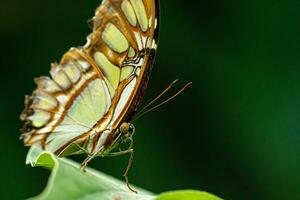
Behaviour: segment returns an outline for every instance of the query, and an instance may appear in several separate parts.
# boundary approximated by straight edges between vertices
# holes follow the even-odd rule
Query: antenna
[[[162,102],[151,108],[148,108],[152,105],[158,100],[168,91],[174,86],[174,84],[178,82],[179,80],[180,79],[176,79],[164,90],[154,99],[145,106],[142,110],[138,112],[137,117],[132,121],[134,121],[140,118],[144,115],[156,109],[169,102],[175,98],[183,92],[189,87],[192,85],[192,82],[187,83],[186,85],[173,95],[167,99]]]

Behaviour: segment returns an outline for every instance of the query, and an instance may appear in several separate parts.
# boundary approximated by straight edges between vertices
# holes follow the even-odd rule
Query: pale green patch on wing
[[[75,138],[90,130],[91,129],[83,125],[78,124],[78,122],[74,120],[67,116],[66,116],[62,123],[58,126],[55,129],[55,130],[51,132],[47,138],[46,145],[46,150],[53,152],[57,151],[60,148]]]
[[[76,131],[78,132],[57,132],[57,135],[51,140],[46,144],[46,150],[51,152],[55,152],[56,151],[64,145],[66,144],[77,136],[81,135],[83,133]]]
[[[73,64],[69,63],[69,64],[64,65],[63,68],[64,71],[68,77],[71,81],[72,83],[76,83],[80,78],[81,77],[81,73],[79,69]]]
[[[97,52],[96,52],[94,56],[96,63],[97,63],[101,70],[107,78],[108,80],[111,84],[114,89],[118,89],[117,88],[119,84],[120,76],[120,68],[117,66],[111,63],[103,53]]]
[[[83,60],[77,60],[72,62],[79,68],[81,72],[85,72],[89,70],[91,67],[91,65],[87,62]]]
[[[127,19],[131,25],[135,27],[137,25],[137,21],[135,13],[133,8],[131,4],[128,0],[124,0],[121,6],[122,10],[124,13]]]
[[[91,128],[96,124],[99,119],[101,119],[108,109],[110,105],[110,97],[108,93],[108,91],[102,80],[98,79],[97,79],[93,81],[92,81],[74,101],[67,113],[67,117],[68,116],[74,120],[79,124],[82,124],[86,126]]]
[[[58,85],[64,89],[66,89],[70,88],[71,84],[70,80],[69,79],[60,66],[53,66],[50,71],[50,74],[53,79]]]
[[[40,127],[44,126],[49,120],[51,116],[50,113],[49,113],[45,111],[39,110],[35,110],[33,115],[31,115],[31,116],[27,118],[32,121],[32,125],[39,128]]]
[[[116,88],[115,90],[109,81],[105,76],[104,78],[105,82],[108,88],[111,98],[111,99],[115,96],[116,90]]]
[[[126,66],[122,68],[121,71],[121,75],[120,82],[121,82],[129,77],[132,73],[134,69],[134,68],[130,66]]]
[[[148,27],[148,19],[147,14],[145,8],[145,7],[142,0],[131,0],[131,2],[135,11],[136,15],[142,31],[144,32],[147,31]]]
[[[38,85],[38,89],[42,90],[49,93],[54,93],[60,91],[61,89],[57,84],[57,83],[53,81],[53,80],[49,78],[51,77],[43,76],[45,77],[40,77],[35,79],[36,84]]]
[[[129,44],[126,38],[122,32],[114,25],[112,23],[108,23],[106,26],[106,27],[102,34],[102,38],[107,45],[113,50],[119,53],[123,53],[124,52],[128,49],[129,45]]]
[[[128,52],[128,56],[129,58],[133,58],[136,54],[135,50],[131,47],[130,47]]]
[[[90,108],[94,110],[96,117],[98,120],[102,118],[104,115],[109,109],[111,105],[111,99],[108,88],[107,87],[104,81],[99,79],[96,79],[89,87],[90,92],[93,104],[94,105]]]
[[[34,97],[35,97],[32,104],[32,108],[46,110],[50,110],[54,109],[57,105],[57,101],[51,96],[44,92],[43,92],[38,91],[34,93]]]
[[[109,92],[107,87],[104,81],[100,79],[97,79],[90,82],[86,88],[82,91],[80,95],[75,98],[72,105],[67,112],[64,119],[51,133],[47,138],[47,142],[46,149],[52,152],[54,152],[60,148],[71,140],[77,137],[90,130],[105,114],[108,111],[111,104],[111,100]]]

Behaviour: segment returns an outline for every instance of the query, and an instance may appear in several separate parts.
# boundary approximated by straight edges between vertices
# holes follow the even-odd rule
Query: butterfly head
[[[121,136],[123,140],[130,139],[133,135],[135,133],[135,129],[133,125],[133,124],[125,122],[123,122],[119,128],[119,130],[121,134]]]

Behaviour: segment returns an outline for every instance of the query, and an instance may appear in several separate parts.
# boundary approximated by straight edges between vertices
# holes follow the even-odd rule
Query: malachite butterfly
[[[45,76],[34,79],[38,87],[30,96],[26,96],[25,109],[21,115],[21,119],[24,123],[21,137],[27,146],[37,145],[46,150],[60,156],[64,156],[85,153],[89,155],[84,164],[85,166],[90,159],[96,156],[108,154],[114,148],[133,133],[134,127],[129,123],[147,86],[157,47],[159,23],[159,0],[104,0],[97,9],[94,17],[89,22],[93,32],[87,38],[87,42],[83,47],[72,48],[64,54],[59,64],[53,62],[50,72],[50,76]]]

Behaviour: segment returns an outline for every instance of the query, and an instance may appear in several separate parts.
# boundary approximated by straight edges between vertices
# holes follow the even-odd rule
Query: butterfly
[[[88,36],[86,44],[80,47],[72,48],[64,54],[60,62],[51,64],[50,76],[45,76],[34,79],[38,88],[29,96],[25,97],[25,108],[20,117],[24,124],[21,137],[26,146],[36,145],[59,156],[64,156],[83,153],[87,153],[88,157],[83,163],[84,168],[90,160],[96,156],[109,154],[115,147],[125,140],[131,139],[134,132],[134,127],[130,122],[145,91],[153,64],[157,47],[159,28],[159,0],[103,0],[101,4],[96,10],[95,15],[89,22],[93,32]]]

